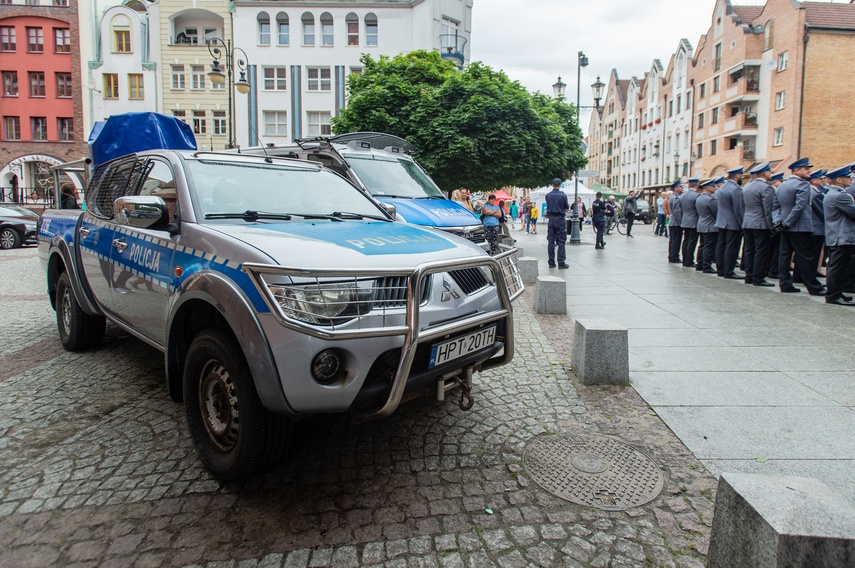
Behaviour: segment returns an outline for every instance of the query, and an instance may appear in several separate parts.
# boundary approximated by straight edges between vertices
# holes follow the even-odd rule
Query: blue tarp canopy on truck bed
[[[118,157],[141,151],[155,149],[195,150],[197,148],[194,135],[190,126],[174,117],[150,112],[136,112],[110,116],[107,121],[96,122],[89,137],[89,141],[94,167]]]

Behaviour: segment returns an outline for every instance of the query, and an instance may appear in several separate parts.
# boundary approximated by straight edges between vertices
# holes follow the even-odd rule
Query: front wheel
[[[236,480],[250,478],[278,459],[285,452],[289,431],[289,420],[285,417],[271,414],[263,406],[256,391],[250,370],[238,342],[230,333],[217,329],[209,329],[199,334],[189,346],[183,376],[183,388],[185,411],[189,429],[200,459],[214,476],[222,480]]]
[[[0,229],[0,248],[5,249],[10,249],[19,248],[22,244],[22,237],[15,229],[9,228]]]
[[[627,226],[627,222],[626,218],[621,217],[617,223],[617,229],[619,234],[624,235],[626,234]]]
[[[69,277],[67,272],[63,272],[58,279],[56,291],[56,313],[58,330],[61,342],[64,348],[69,351],[81,351],[98,345],[103,338],[106,324],[106,320],[103,316],[91,315],[84,312],[79,305],[71,285]]]

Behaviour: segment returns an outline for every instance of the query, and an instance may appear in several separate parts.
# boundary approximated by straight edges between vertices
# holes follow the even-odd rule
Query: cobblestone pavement
[[[384,421],[354,426],[343,416],[315,417],[299,424],[289,460],[262,478],[243,484],[224,484],[210,478],[200,464],[187,436],[181,407],[169,400],[164,383],[162,355],[111,325],[100,349],[76,355],[61,349],[35,248],[0,253],[0,327],[3,333],[0,356],[0,566],[336,566],[703,566],[712,520],[715,481],[631,388],[586,388],[568,372],[572,321],[566,317],[533,315],[531,290],[516,302],[517,355],[512,365],[475,375],[475,408],[461,412],[454,399],[441,403],[415,400]],[[535,436],[560,432],[598,433],[616,437],[645,451],[665,472],[665,489],[652,503],[624,512],[609,512],[565,502],[537,486],[522,467],[523,447]]]

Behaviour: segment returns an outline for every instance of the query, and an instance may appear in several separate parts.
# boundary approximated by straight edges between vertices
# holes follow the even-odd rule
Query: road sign
[[[588,171],[582,170],[577,172],[577,177],[598,177],[600,176],[600,172],[596,171]]]

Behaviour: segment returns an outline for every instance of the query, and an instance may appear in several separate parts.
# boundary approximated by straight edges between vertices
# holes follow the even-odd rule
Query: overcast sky
[[[572,103],[576,100],[577,53],[582,50],[589,58],[589,66],[581,70],[581,105],[593,105],[591,87],[599,74],[605,84],[614,67],[620,78],[642,77],[651,67],[653,59],[659,58],[665,69],[681,38],[686,38],[695,49],[701,35],[708,32],[716,0],[473,0],[471,59],[504,71],[513,80],[517,80],[529,90],[550,94],[559,74],[567,87],[566,96]],[[763,0],[736,0],[731,3],[738,5],[763,5]]]

